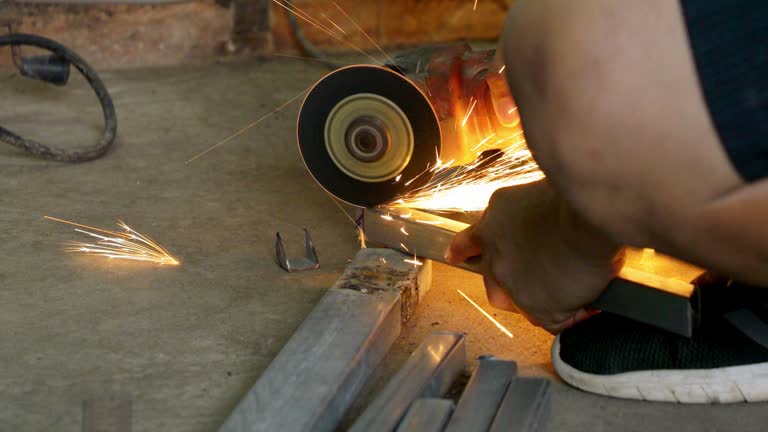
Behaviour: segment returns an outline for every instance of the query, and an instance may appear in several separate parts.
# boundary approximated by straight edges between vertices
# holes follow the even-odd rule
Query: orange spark
[[[498,140],[491,146],[487,137],[480,141],[473,149],[493,147],[503,150],[503,154],[492,162],[478,160],[468,165],[455,167],[447,176],[436,176],[425,185],[398,197],[387,205],[392,208],[410,208],[437,211],[451,211],[455,212],[482,211],[486,208],[493,193],[501,188],[525,184],[539,180],[545,176],[534,160],[521,131],[510,136]],[[452,162],[444,163],[438,159],[436,165],[427,170],[436,173],[449,168]]]
[[[342,41],[342,37],[332,31],[310,15],[287,0],[271,0],[276,4],[280,6],[290,13],[299,18],[305,21],[329,35],[335,38],[340,41]]]
[[[329,17],[324,13],[321,13],[321,14],[326,20],[340,31],[345,35],[347,34],[345,30],[338,25]]]
[[[462,123],[462,127],[465,127],[468,120],[471,114],[474,109],[477,102],[478,101],[473,98],[471,102],[470,106],[464,118]]]
[[[382,64],[383,63],[360,48],[325,26],[289,1],[287,0],[271,0],[276,4],[280,6],[293,15],[309,23],[329,35],[360,53],[372,59],[375,63]]]
[[[392,59],[364,30],[359,26],[357,22],[350,17],[335,1],[331,1],[337,9],[356,27],[374,46],[384,55],[391,64],[396,64]]]
[[[499,70],[498,73],[500,74],[505,70],[506,66],[507,65],[503,65]]]
[[[401,227],[400,230],[404,235],[408,236],[409,234],[405,229],[404,227]]]
[[[427,349],[428,351],[437,363],[438,363],[441,361],[441,357],[435,352],[431,346],[427,346]]]
[[[469,302],[499,329],[504,333],[510,338],[514,338],[513,334],[501,324],[463,292],[457,289],[457,292],[460,294]]]
[[[260,118],[231,135],[208,149],[184,163],[188,164],[213,150],[230,141],[275,114],[289,105],[301,97],[301,96],[312,88],[310,86],[286,102]]]
[[[424,263],[420,261],[414,257],[413,259],[404,259],[404,262],[412,264],[415,266],[422,266],[423,264]]]
[[[477,7],[478,0],[475,0],[474,3],[473,11],[475,11]]]
[[[180,261],[169,252],[149,237],[134,230],[121,221],[116,224],[124,231],[105,230],[49,216],[43,216],[47,219],[71,225],[77,227],[75,231],[97,239],[94,243],[78,242],[73,241],[67,242],[67,251],[70,252],[116,259],[150,262],[162,265],[180,265]]]
[[[475,151],[479,148],[486,144],[489,140],[496,136],[495,132],[479,142],[476,146],[471,149],[471,151]]]
[[[429,225],[439,225],[443,223],[443,221],[428,221],[424,220],[414,219],[416,222]]]

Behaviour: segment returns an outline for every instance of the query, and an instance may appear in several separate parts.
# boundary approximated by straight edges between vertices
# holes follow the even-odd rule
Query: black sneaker
[[[768,288],[759,288],[721,284],[700,286],[698,290],[699,309],[702,313],[693,337],[689,339],[609,313],[601,313],[567,330],[555,339],[552,349],[552,359],[555,369],[563,380],[573,386],[589,392],[620,398],[667,402],[692,403],[724,403],[768,401]]]

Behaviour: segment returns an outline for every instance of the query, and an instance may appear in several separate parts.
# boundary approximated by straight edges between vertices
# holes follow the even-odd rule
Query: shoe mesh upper
[[[602,313],[562,333],[560,337],[560,359],[582,372],[605,375],[644,370],[675,369],[708,369],[768,362],[768,349],[748,337],[723,317],[725,313],[747,307],[764,323],[768,323],[768,312],[760,305],[768,296],[768,289],[747,287],[709,287],[700,287],[701,323],[690,339],[660,329],[609,313]]]

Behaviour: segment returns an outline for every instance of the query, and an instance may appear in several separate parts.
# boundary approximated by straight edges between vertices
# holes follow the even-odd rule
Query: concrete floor
[[[76,166],[32,160],[10,147],[0,145],[0,343],[0,431],[80,431],[82,400],[120,394],[133,399],[133,431],[213,431],[257,378],[358,248],[351,223],[305,172],[295,148],[296,103],[230,143],[187,165],[183,162],[302,91],[325,72],[320,67],[284,59],[279,61],[234,63],[198,67],[103,73],[119,113],[119,138],[113,151],[102,160]],[[479,277],[437,264],[433,287],[365,393],[374,393],[430,330],[466,331],[471,359],[485,352],[519,361],[523,374],[555,377],[547,358],[551,337],[516,315],[499,313],[497,318],[515,334],[513,340],[502,334],[455,292],[458,287],[487,308]],[[620,401],[581,393],[558,382],[555,386],[552,430],[617,430],[642,431],[763,430],[768,422],[767,405],[687,406]],[[37,139],[71,146],[95,142],[101,124],[97,104],[81,80],[64,89],[52,89],[3,73],[0,77],[0,119],[2,125]],[[150,235],[181,258],[183,265],[175,268],[104,260],[65,254],[61,243],[78,237],[69,227],[41,219],[44,214],[109,228],[117,218]],[[278,229],[286,235],[293,251],[299,250],[301,226],[311,229],[323,266],[315,272],[288,274],[279,269],[273,259],[273,236]]]

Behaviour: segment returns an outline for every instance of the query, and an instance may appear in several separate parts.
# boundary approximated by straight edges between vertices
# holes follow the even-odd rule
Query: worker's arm
[[[614,243],[650,247],[751,283],[768,285],[768,182],[745,183],[731,164],[711,120],[699,84],[679,2],[640,2],[624,0],[522,0],[515,2],[503,32],[502,47],[510,89],[518,104],[528,143],[557,194],[589,229],[584,229],[583,248],[592,242],[598,250]],[[555,255],[562,268],[572,273],[563,278],[598,280],[606,255],[596,253],[594,259],[585,263],[583,257]],[[532,318],[552,324],[556,314],[575,313],[577,300],[560,299],[560,304],[526,304],[521,308],[533,310]],[[516,288],[520,291],[553,290],[553,294],[539,301],[555,298],[560,287],[530,285]],[[594,293],[595,288],[584,282],[563,295],[576,296],[571,291]],[[499,281],[508,290],[527,275],[518,275]],[[506,261],[511,263],[526,251],[507,250]],[[570,227],[556,224],[550,228],[569,238]],[[462,255],[464,236],[453,250],[455,254]],[[507,275],[502,263],[489,272]],[[569,265],[568,259],[581,263],[581,270]],[[490,205],[488,212],[499,212]],[[486,225],[482,230],[494,231]]]
[[[565,1],[520,1],[521,10],[511,14],[504,33],[504,52],[511,89],[519,104],[528,142],[548,176],[569,203],[618,242],[651,247],[752,283],[768,284],[768,182],[744,183],[732,166],[710,118],[698,81],[679,2],[644,2],[607,0]]]

